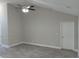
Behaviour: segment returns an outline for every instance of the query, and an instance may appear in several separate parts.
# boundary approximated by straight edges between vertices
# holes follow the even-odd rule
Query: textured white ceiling
[[[74,15],[79,16],[79,0],[32,0],[34,1],[41,4],[49,7],[58,11],[70,14]]]
[[[21,3],[26,2],[28,4],[30,3],[28,2],[36,4],[37,5],[42,6],[47,8],[51,8],[56,10],[62,12],[74,15],[79,16],[79,0],[0,0],[0,1],[4,2],[13,3]]]

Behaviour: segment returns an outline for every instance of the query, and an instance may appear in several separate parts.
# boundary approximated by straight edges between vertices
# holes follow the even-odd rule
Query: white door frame
[[[63,44],[62,33],[62,23],[60,23],[60,47],[63,48]]]

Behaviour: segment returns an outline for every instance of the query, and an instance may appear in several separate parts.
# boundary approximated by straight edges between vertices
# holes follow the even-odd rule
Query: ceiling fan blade
[[[35,6],[31,6],[29,7],[33,7]]]
[[[37,9],[32,9],[30,8],[29,10],[35,11]]]

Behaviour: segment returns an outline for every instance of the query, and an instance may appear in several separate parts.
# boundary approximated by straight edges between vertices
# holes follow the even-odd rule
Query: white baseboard
[[[27,44],[32,45],[45,47],[58,49],[63,49],[60,47],[54,46],[42,44],[36,43],[24,42],[18,42],[20,43],[10,44],[12,45],[7,45],[1,44],[2,47],[8,48],[16,46],[22,44]],[[79,52],[77,51],[79,50],[75,49],[72,51]]]
[[[58,49],[61,49],[61,47],[59,47],[48,45],[43,44],[35,43],[24,42],[24,44],[27,44],[39,46],[46,47]]]
[[[22,44],[27,44],[39,46],[52,48],[61,49],[61,47],[59,47],[48,45],[35,43],[23,42],[18,42],[20,43],[10,44],[12,45],[7,45],[1,44],[2,47],[8,48],[16,46]]]
[[[24,43],[22,42],[18,42],[20,43],[17,43],[9,45],[9,47],[13,47]]]
[[[7,48],[11,48],[7,45],[1,44],[1,47]]]
[[[42,44],[36,43],[24,42],[22,43],[27,44],[33,45],[45,47],[58,49],[63,49],[60,47],[54,46]],[[73,51],[78,52],[78,49],[73,49]]]
[[[2,47],[6,48],[10,48],[18,45],[23,44],[23,42],[18,42],[20,43],[16,43],[9,45],[1,44]]]

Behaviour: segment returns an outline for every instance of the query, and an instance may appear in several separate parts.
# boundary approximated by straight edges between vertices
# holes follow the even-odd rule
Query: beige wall
[[[58,12],[57,12],[53,10],[42,8],[38,7],[40,8],[37,8],[35,12],[31,12],[26,14],[26,17],[24,14],[24,23],[23,21],[25,30],[24,34],[25,32],[25,38],[24,42],[35,43],[47,45],[55,46],[60,47],[60,23],[63,22],[74,22],[74,19],[77,19],[77,17],[70,15]],[[75,42],[76,42],[75,45],[77,45],[77,41],[76,43],[77,39]],[[77,48],[76,46],[75,48]]]
[[[78,47],[78,40],[77,33],[78,35],[78,31],[77,27],[78,29],[78,25],[77,21],[79,21],[76,19],[79,19],[75,16],[70,15],[62,13],[49,9],[47,9],[39,7],[36,8],[36,11],[32,12],[34,11],[30,11],[30,13],[28,13],[25,15],[19,10],[21,9],[18,9],[9,4],[8,5],[4,5],[3,12],[1,15],[4,15],[1,17],[3,17],[3,21],[1,22],[3,22],[2,27],[2,38],[3,36],[2,41],[2,43],[5,44],[11,45],[17,43],[25,41],[24,42],[34,43],[48,45],[60,47],[60,23],[63,22],[74,22],[75,30],[74,28],[75,36],[74,35],[75,42],[74,40],[75,45],[74,46],[76,50]]]
[[[1,13],[2,15],[2,4],[0,4],[0,45],[1,43],[1,28],[2,18]]]
[[[23,34],[22,29],[22,23],[23,19],[21,14],[20,9],[18,9],[13,6],[9,4],[8,5],[8,44],[10,45],[24,41],[23,40],[23,36],[22,38],[23,35],[22,32]]]
[[[21,14],[22,14],[20,11],[11,5],[6,3],[5,3],[1,5],[2,7],[2,9],[0,13],[0,18],[1,16],[0,21],[2,20],[1,24],[2,22],[1,27],[1,32],[0,32],[1,34],[0,38],[1,38],[0,42],[2,45],[3,46],[8,47],[6,46],[10,45],[22,42],[23,40],[23,36],[22,32],[23,34],[22,29],[23,25],[22,27],[22,20],[23,22],[22,18],[23,19]]]
[[[79,55],[79,15],[78,17],[78,57]]]
[[[1,6],[0,18],[1,22],[1,44],[5,45],[8,44],[8,24],[7,20],[8,22],[7,13],[7,4],[6,3],[2,3]]]

